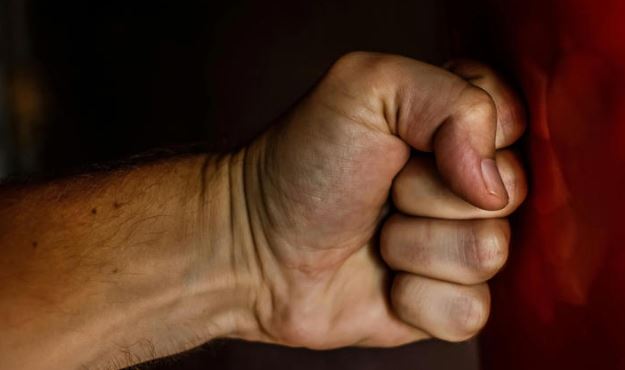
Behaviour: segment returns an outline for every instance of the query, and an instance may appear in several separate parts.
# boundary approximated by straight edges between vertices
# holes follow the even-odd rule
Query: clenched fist
[[[282,119],[279,124],[247,149],[244,158],[244,185],[252,262],[244,263],[258,275],[259,286],[253,311],[259,325],[251,339],[321,349],[352,345],[373,346],[393,346],[429,337],[457,341],[472,337],[485,323],[489,313],[489,293],[486,283],[506,261],[510,232],[506,216],[518,207],[526,195],[525,179],[519,161],[507,148],[524,132],[523,113],[513,93],[492,71],[477,63],[459,61],[446,70],[398,56],[363,53],[345,55],[333,66],[318,86]]]
[[[225,155],[183,155],[141,165],[41,183],[0,186],[0,333],[0,369],[104,369],[119,368],[186,350],[217,337],[232,337],[320,349],[348,346],[393,346],[430,337],[456,341],[472,337],[485,323],[489,313],[488,281],[505,263],[511,231],[505,218],[520,205],[526,194],[525,178],[518,159],[507,149],[523,132],[523,113],[512,91],[487,67],[463,60],[443,69],[398,56],[354,52],[340,59],[310,94],[280,119],[275,126],[242,151]]]

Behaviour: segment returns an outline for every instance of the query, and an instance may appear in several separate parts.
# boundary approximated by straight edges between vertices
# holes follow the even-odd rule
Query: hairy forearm
[[[233,232],[245,226],[245,214],[232,209],[241,209],[241,155],[220,157],[188,156],[128,169],[67,179],[39,185],[0,188],[0,332],[0,368],[112,368],[125,366],[188,349],[214,337],[240,335],[252,325],[246,314],[253,300],[254,271],[234,267],[246,255],[245,233]]]

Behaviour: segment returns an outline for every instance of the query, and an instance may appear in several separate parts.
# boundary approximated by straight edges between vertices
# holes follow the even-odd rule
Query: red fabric
[[[625,369],[625,0],[510,0],[499,5],[503,36],[511,54],[510,61],[528,102],[531,116],[528,143],[529,168],[531,176],[529,199],[517,219],[510,263],[493,285],[493,313],[483,339],[482,353],[486,369]]]

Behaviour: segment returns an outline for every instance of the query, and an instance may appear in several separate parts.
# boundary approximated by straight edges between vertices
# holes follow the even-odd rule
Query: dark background
[[[201,142],[214,151],[230,150],[248,142],[311,88],[337,57],[349,51],[362,50],[396,53],[439,64],[448,59],[462,37],[450,26],[459,18],[479,22],[479,13],[455,7],[445,7],[437,0],[255,1],[200,2],[162,1],[143,2],[119,1],[85,1],[5,0],[0,3],[2,48],[0,70],[0,175],[29,175],[35,173],[57,173],[94,163],[118,160],[150,149]],[[477,357],[474,344],[448,344],[432,341],[386,350],[345,349],[326,352],[318,352],[239,342],[217,341],[184,355],[145,366],[154,369],[444,369],[477,370]]]

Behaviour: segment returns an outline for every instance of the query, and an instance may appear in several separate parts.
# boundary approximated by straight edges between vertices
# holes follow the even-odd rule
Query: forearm
[[[241,209],[240,179],[241,155],[221,157],[189,156],[111,173],[102,173],[16,189],[0,188],[0,332],[0,368],[94,368],[121,367],[184,350],[218,336],[237,336],[248,327],[248,309],[252,302],[253,271],[233,268],[245,253],[245,242],[233,230],[245,224],[245,214],[232,209]]]

